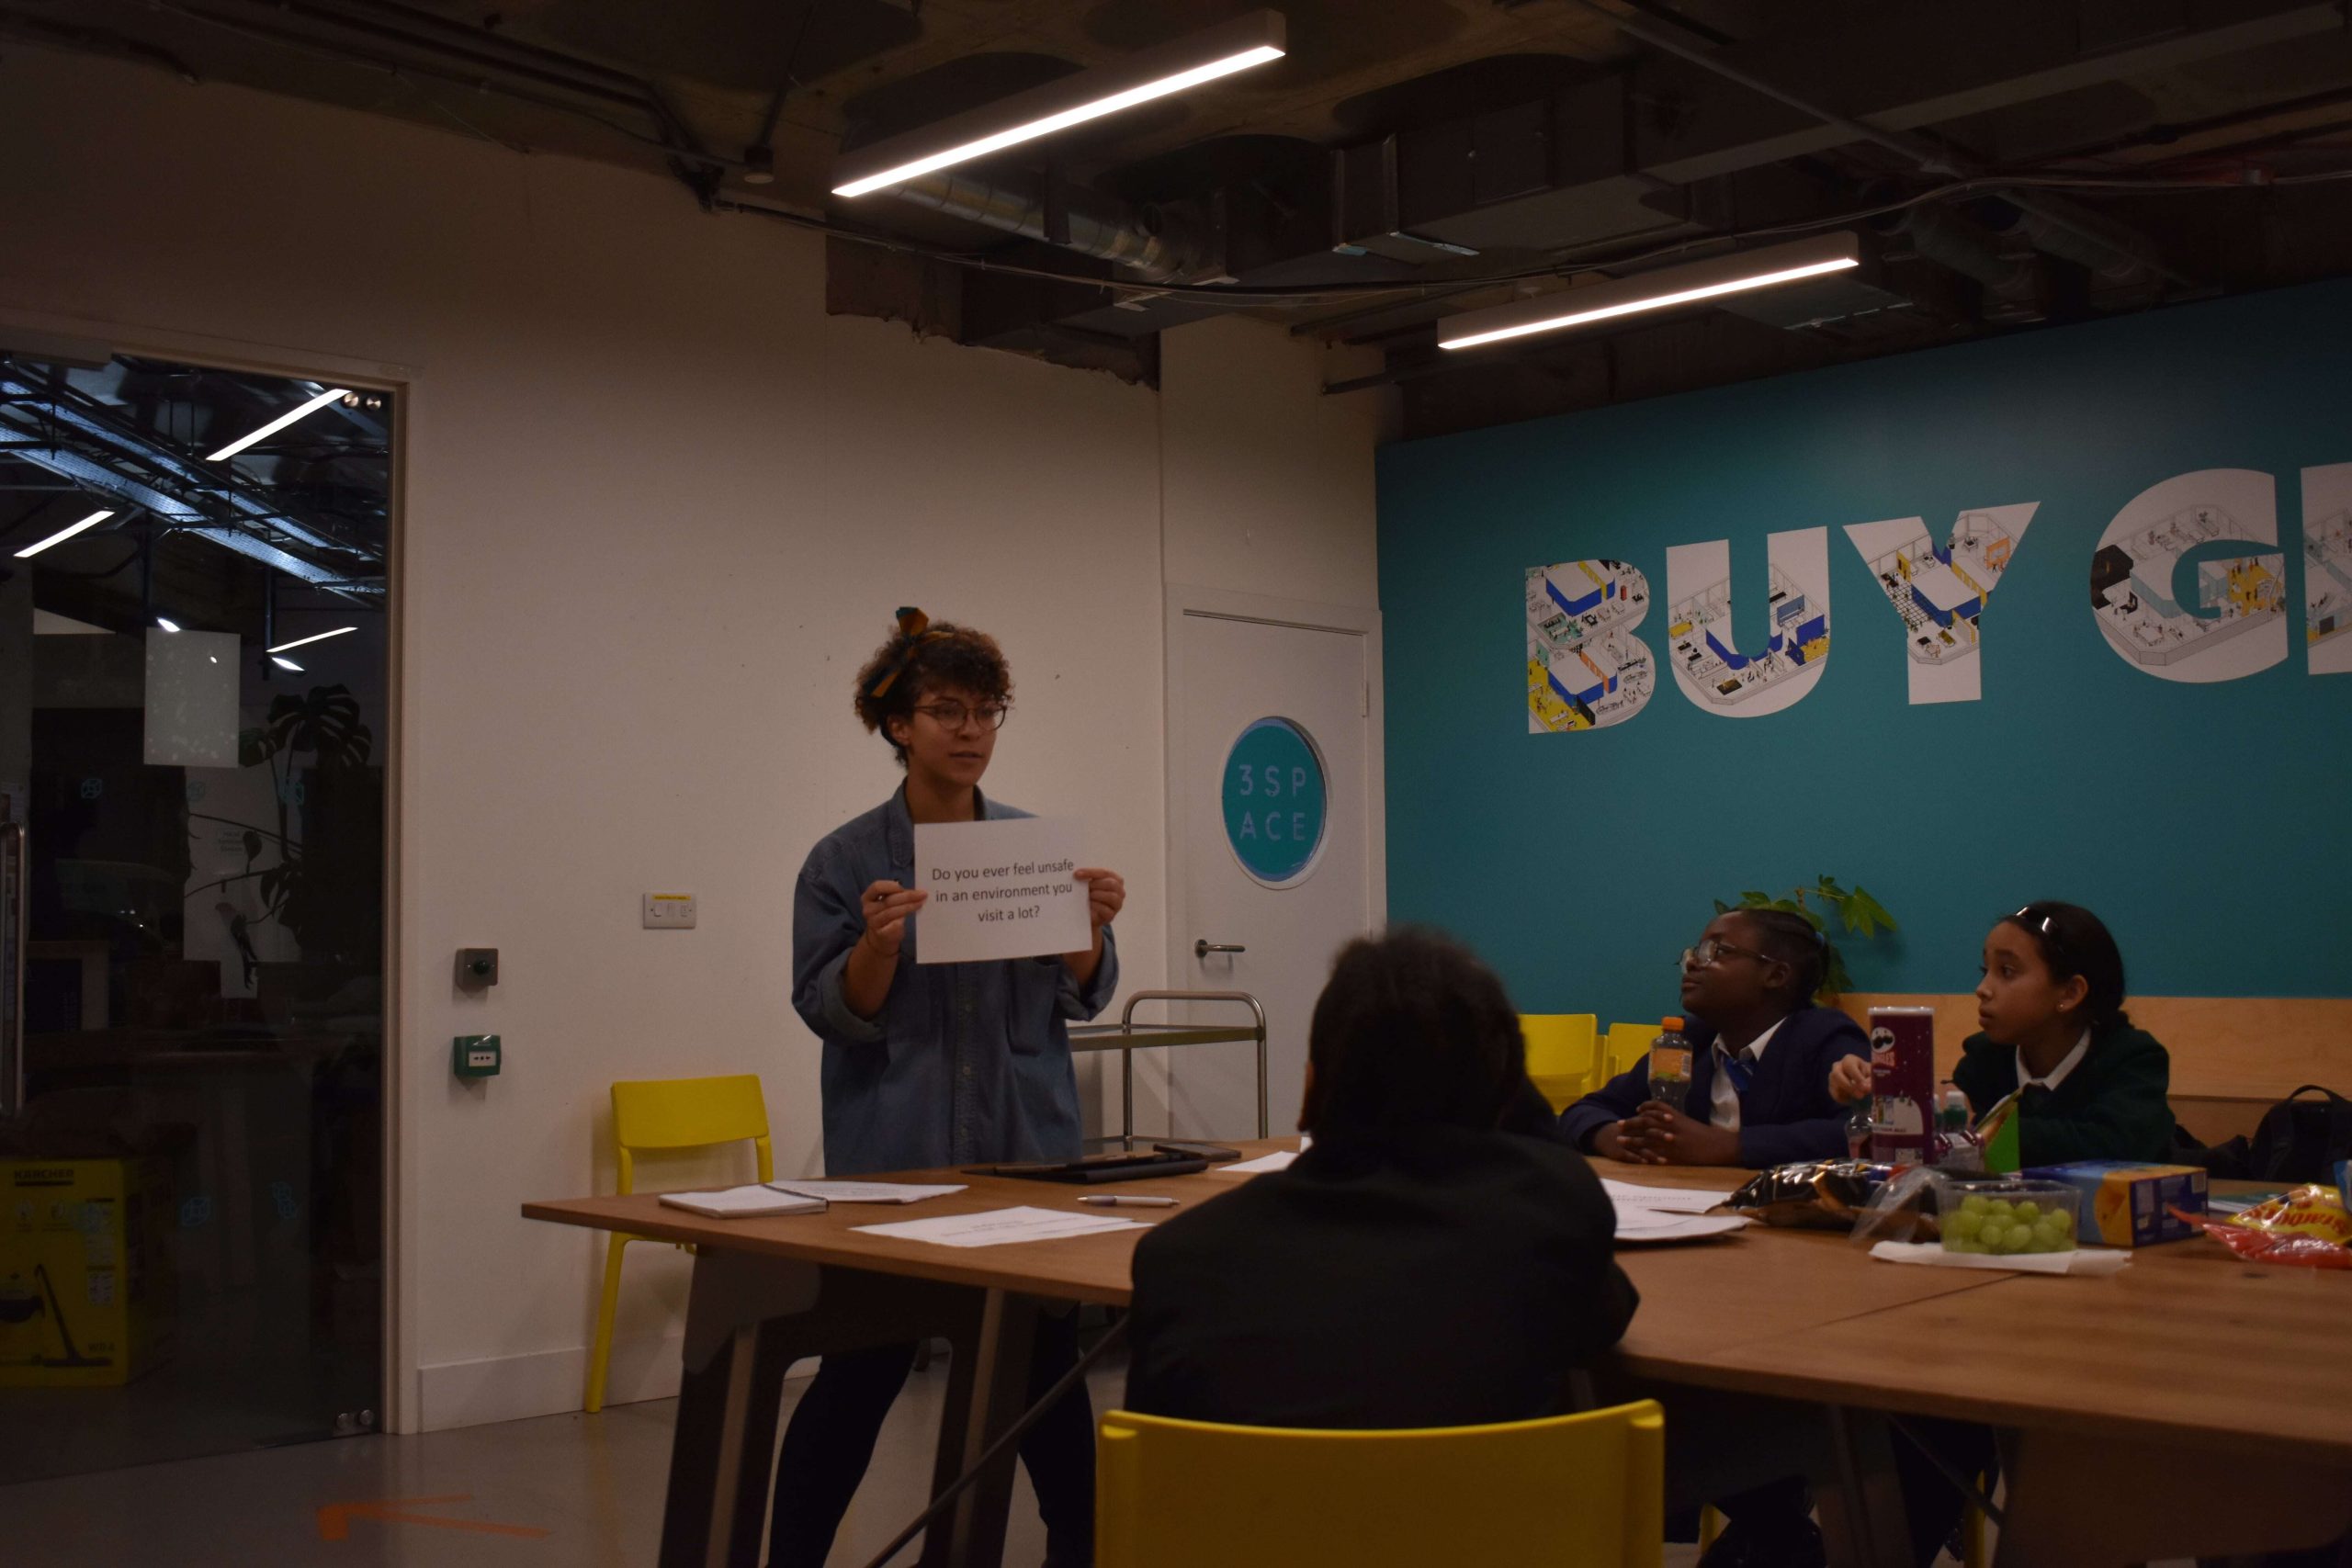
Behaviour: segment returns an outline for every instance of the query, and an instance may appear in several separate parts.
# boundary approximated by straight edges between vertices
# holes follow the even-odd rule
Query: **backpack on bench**
[[[2173,1159],[2177,1163],[2200,1166],[2217,1179],[2248,1179],[2288,1185],[2333,1182],[2335,1163],[2352,1157],[2352,1100],[2322,1086],[2306,1084],[2265,1112],[2251,1140],[2241,1134],[2208,1148],[2176,1126]]]

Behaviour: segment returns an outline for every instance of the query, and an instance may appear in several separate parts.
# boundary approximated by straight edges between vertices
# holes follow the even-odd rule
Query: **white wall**
[[[1385,400],[1376,392],[1322,397],[1322,382],[1367,374],[1380,365],[1377,350],[1337,351],[1328,357],[1269,324],[1235,316],[1213,319],[1163,334],[1161,371],[1167,575],[1170,582],[1342,605],[1376,606],[1374,473],[1366,457],[1378,438]]]
[[[707,217],[663,182],[288,100],[28,49],[0,58],[0,317],[153,351],[343,372],[373,365],[406,389],[404,538],[400,571],[397,1043],[405,1080],[400,1111],[396,1416],[411,1430],[576,1407],[600,1237],[520,1220],[523,1200],[608,1189],[605,1085],[615,1077],[756,1071],[765,1078],[781,1171],[817,1168],[817,1048],[786,1000],[791,881],[811,841],[893,787],[897,770],[850,714],[851,674],[904,603],[992,629],[1012,656],[1019,699],[989,784],[1013,803],[1088,819],[1091,854],[1127,873],[1135,895],[1121,923],[1126,989],[1164,982],[1162,583],[1168,578],[1361,604],[1373,599],[1371,400],[1319,399],[1320,355],[1265,324],[1218,322],[1169,334],[1166,393],[824,313],[821,245],[779,224]],[[667,1248],[633,1248],[613,1398],[671,1389],[684,1269]],[[449,1037],[489,1030],[505,1036],[505,1075],[478,1087],[450,1077]],[[638,896],[654,888],[698,895],[698,931],[639,931]],[[486,999],[454,990],[453,949],[499,946],[503,981]]]

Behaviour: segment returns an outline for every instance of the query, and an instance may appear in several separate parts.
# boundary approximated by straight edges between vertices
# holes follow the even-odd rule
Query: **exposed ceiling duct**
[[[2059,198],[2042,196],[2030,208],[1998,197],[1976,204],[1993,233],[2082,266],[2091,275],[2093,290],[2103,304],[2113,305],[2153,299],[2160,290],[2158,267],[2144,257],[2136,236],[2096,214]]]
[[[1187,226],[1174,223],[1155,208],[1130,212],[1124,205],[1084,187],[1054,187],[1050,201],[1043,190],[1035,192],[963,174],[942,171],[887,190],[889,197],[984,226],[1114,264],[1138,281],[1167,282],[1196,275],[1204,262],[1201,241]]]
[[[2052,288],[2048,266],[2018,242],[2007,241],[1942,203],[1926,202],[1882,217],[1871,225],[1880,234],[1906,243],[1916,254],[1974,280],[1982,288],[1984,320],[2005,324],[2021,324],[2043,320],[2050,314]]]
[[[1010,7],[912,6],[889,1],[549,0],[464,17],[435,0],[82,0],[75,29],[40,28],[0,5],[0,35],[182,66],[186,73],[422,120],[519,150],[601,158],[682,182],[705,211],[753,211],[828,232],[827,309],[907,321],[918,331],[1149,380],[1159,330],[1227,310],[1264,312],[1303,336],[1381,347],[1386,368],[1349,386],[1409,385],[1399,426],[1412,434],[1707,384],[2218,290],[2268,287],[2352,269],[2352,182],[2330,186],[2349,150],[2334,112],[2352,96],[2352,30],[2346,0],[1858,0],[1804,6],[1753,0],[1281,0],[1289,52],[1279,62],[895,187],[896,200],[833,198],[845,163],[899,138],[947,138],[963,120],[1136,63],[1179,34],[1235,17],[1250,0],[1027,0]],[[1858,224],[1882,241],[1883,275],[1725,306],[1692,333],[1666,316],[1434,367],[1440,315]]]
[[[1982,176],[1989,172],[1946,144],[1866,119],[1840,114],[1712,51],[1696,47],[1671,28],[1608,10],[1594,0],[1565,1],[1607,20],[1624,33],[1758,95],[1815,118],[1822,126],[1894,152],[1928,174],[1961,178]],[[2034,220],[2036,232],[2063,234],[2079,254],[2098,256],[2100,266],[2127,263],[2149,268],[2181,285],[2193,281],[2164,262],[2146,239],[2112,221],[2086,222],[2081,209],[2041,195],[2018,189],[2007,199]],[[2278,15],[2267,17],[2250,15],[2262,7],[2243,4],[2235,8],[2256,28],[2269,23],[2268,38],[2295,36],[2299,30],[2342,25],[2342,11],[2335,5],[2267,6]],[[2175,29],[2158,25],[2149,31],[2150,41],[2166,41]]]

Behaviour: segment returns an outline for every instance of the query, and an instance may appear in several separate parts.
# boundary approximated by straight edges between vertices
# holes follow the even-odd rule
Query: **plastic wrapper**
[[[1758,1174],[1711,1212],[1744,1214],[1770,1226],[1847,1230],[1894,1172],[1894,1168],[1867,1161],[1850,1159],[1804,1162],[1781,1166]]]
[[[2352,1215],[2340,1190],[2314,1185],[2297,1188],[2222,1222],[2187,1213],[2178,1216],[2200,1226],[2206,1234],[2247,1260],[2292,1266],[2352,1269]]]
[[[1895,1168],[1854,1218],[1849,1237],[1857,1245],[1870,1247],[1881,1242],[1909,1243],[1937,1241],[1940,1235],[1941,1196],[1952,1179],[1930,1167],[1914,1166]]]

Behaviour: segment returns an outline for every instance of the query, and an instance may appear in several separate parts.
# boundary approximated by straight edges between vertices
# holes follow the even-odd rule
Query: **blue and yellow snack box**
[[[2081,1192],[2080,1240],[2098,1245],[2131,1247],[2188,1238],[2196,1232],[2173,1212],[2200,1215],[2207,1211],[2208,1179],[2206,1171],[2195,1167],[2122,1161],[2082,1161],[2030,1169],[2021,1174],[2033,1179],[2063,1182]]]

